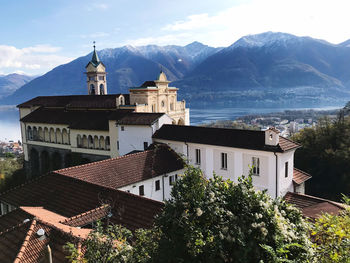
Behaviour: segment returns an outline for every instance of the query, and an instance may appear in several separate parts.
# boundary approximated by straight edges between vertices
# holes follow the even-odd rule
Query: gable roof
[[[265,144],[265,131],[257,131],[233,129],[217,128],[193,126],[185,126],[164,124],[153,136],[153,138],[158,139],[195,143],[202,144],[248,149],[265,151],[276,152],[285,152],[300,147],[300,145],[290,140],[280,136],[279,139],[279,144],[276,146],[270,146]]]
[[[135,195],[103,186],[93,184],[67,176],[55,173],[51,173],[8,191],[0,194],[0,200],[15,207],[26,206],[35,207],[39,207],[68,218],[75,216],[94,209],[104,203],[111,206],[110,210],[112,214],[110,222],[117,224],[121,224],[132,230],[139,228],[149,228],[153,223],[154,216],[160,212],[163,206],[163,203]]]
[[[130,109],[104,110],[71,110],[48,108],[40,108],[30,113],[21,119],[22,122],[31,123],[60,124],[66,125],[71,129],[98,130],[109,131],[109,120],[116,120],[118,124],[129,125],[151,125],[159,119],[165,113],[142,113],[134,112]]]
[[[313,177],[309,174],[301,170],[294,167],[293,174],[293,183],[299,185],[312,178]]]
[[[42,262],[48,245],[50,246],[54,263],[55,262],[69,262],[66,258],[67,254],[63,251],[63,247],[68,241],[75,243],[86,237],[90,233],[91,229],[82,229],[65,225],[59,222],[63,217],[39,207],[22,207],[1,217],[0,221],[14,222],[13,217],[20,211],[26,214],[23,218],[22,222],[13,224],[6,229],[0,232],[0,254],[1,262],[16,262],[27,263]],[[44,236],[41,238],[36,234],[39,229],[44,230]],[[28,215],[32,216],[30,219]]]
[[[157,145],[153,149],[137,153],[126,155],[119,157],[91,163],[83,165],[62,169],[54,172],[54,173],[70,177],[98,185],[116,189],[138,182],[185,168],[182,158],[175,153],[172,149],[165,145]]]
[[[338,214],[346,208],[343,204],[339,203],[329,200],[313,196],[297,193],[288,192],[284,197],[287,202],[294,205],[301,210],[304,216],[311,219],[315,219],[319,217],[323,213]]]
[[[16,106],[20,108],[25,108],[37,106],[61,108],[81,108],[85,109],[89,108],[104,109],[115,109],[117,106],[117,99],[122,95],[125,97],[125,103],[126,105],[130,104],[130,98],[129,94],[109,94],[107,95],[76,95],[54,96],[39,96]]]

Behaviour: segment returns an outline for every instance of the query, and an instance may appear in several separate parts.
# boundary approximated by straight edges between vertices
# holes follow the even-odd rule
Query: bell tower
[[[106,76],[105,65],[100,61],[96,51],[95,41],[92,43],[94,43],[93,47],[94,49],[91,61],[87,64],[85,73],[87,76],[87,82],[88,94],[91,95],[106,95],[107,93],[107,85]]]

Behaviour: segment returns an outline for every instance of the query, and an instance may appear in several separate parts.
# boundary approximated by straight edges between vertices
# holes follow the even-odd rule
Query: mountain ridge
[[[244,36],[231,45],[225,48],[214,48],[195,41],[185,46],[170,45],[166,46],[149,45],[145,46],[126,46],[119,48],[104,49],[98,52],[100,58],[106,66],[108,75],[108,93],[121,93],[128,92],[128,88],[141,85],[145,80],[155,80],[160,69],[166,73],[173,86],[178,87],[180,99],[186,99],[190,104],[207,105],[215,103],[234,106],[246,102],[256,105],[258,103],[274,104],[293,103],[304,105],[310,103],[315,105],[341,103],[345,100],[350,99],[350,57],[349,40],[339,44],[333,44],[323,40],[309,37],[300,37],[285,33],[266,32],[261,34]],[[91,58],[91,53],[67,64],[59,66],[42,76],[28,83],[6,99],[8,103],[19,103],[32,97],[42,95],[86,94],[86,80],[83,73],[85,66]]]

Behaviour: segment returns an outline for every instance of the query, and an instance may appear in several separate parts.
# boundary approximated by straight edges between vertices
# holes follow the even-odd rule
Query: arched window
[[[110,150],[110,138],[111,137],[107,136],[105,141],[106,149],[106,150]]]
[[[83,135],[82,142],[82,147],[84,148],[88,148],[88,141],[86,135]]]
[[[104,85],[102,84],[100,84],[100,95],[104,95]]]
[[[49,142],[50,141],[49,132],[48,128],[46,126],[44,129],[44,140],[45,142]]]
[[[183,119],[181,117],[178,122],[178,125],[185,125],[185,123]]]
[[[90,93],[91,95],[95,95],[96,94],[94,85],[92,84],[90,84]]]
[[[38,132],[36,127],[34,127],[33,130],[33,139],[34,141],[38,140]]]
[[[100,136],[100,140],[99,144],[100,142],[100,147],[101,149],[105,149],[105,140],[103,136]]]
[[[93,138],[90,134],[88,137],[88,148],[91,148],[92,150],[93,146]]]
[[[82,147],[82,140],[81,135],[77,135],[77,147],[80,148]]]
[[[119,103],[120,105],[124,105],[125,103],[125,101],[123,96],[120,96],[119,99]]]
[[[56,137],[55,132],[53,128],[50,128],[50,142],[52,143],[56,143]]]
[[[93,148],[95,149],[99,149],[100,148],[99,145],[99,141],[98,136],[94,136],[93,144]]]
[[[58,127],[56,130],[56,143],[57,143],[61,144],[62,142],[62,134],[60,129]]]
[[[63,144],[69,144],[69,136],[67,130],[64,128],[62,131]]]
[[[29,140],[33,140],[33,134],[32,129],[29,125],[27,128],[27,139]]]
[[[42,127],[39,127],[38,132],[38,140],[40,141],[44,141],[44,136]]]

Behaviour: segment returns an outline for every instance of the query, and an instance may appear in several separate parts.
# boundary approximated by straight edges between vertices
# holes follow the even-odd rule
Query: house
[[[152,143],[152,134],[164,124],[189,124],[189,111],[185,106],[185,101],[177,102],[177,88],[169,87],[169,83],[164,72],[160,72],[157,80],[147,81],[139,87],[130,88],[130,94],[108,94],[105,66],[99,59],[94,46],[93,57],[86,67],[88,95],[50,96],[40,96],[18,105],[19,112],[25,164],[28,174],[32,176],[42,174],[48,171],[88,162],[121,156],[133,151],[141,151],[145,149]]]
[[[304,191],[304,182],[311,177],[300,170],[294,170],[294,151],[301,146],[292,141],[283,137],[279,136],[279,131],[273,128],[263,131],[256,131],[216,128],[189,126],[163,125],[153,136],[153,141],[157,143],[162,143],[166,144],[188,160],[189,163],[202,169],[202,170],[208,178],[212,177],[214,173],[226,179],[230,179],[237,182],[239,177],[249,174],[250,170],[252,171],[253,184],[257,189],[266,190],[273,197],[284,196],[287,192]]]
[[[183,174],[184,170],[184,164],[183,159],[170,148],[165,145],[152,145],[151,149],[141,152],[127,155],[119,157],[101,161],[54,171],[53,174],[58,174],[87,182],[92,184],[120,190],[137,195],[143,196],[158,201],[164,201],[170,198],[171,189],[173,185],[178,178],[178,175]]]

